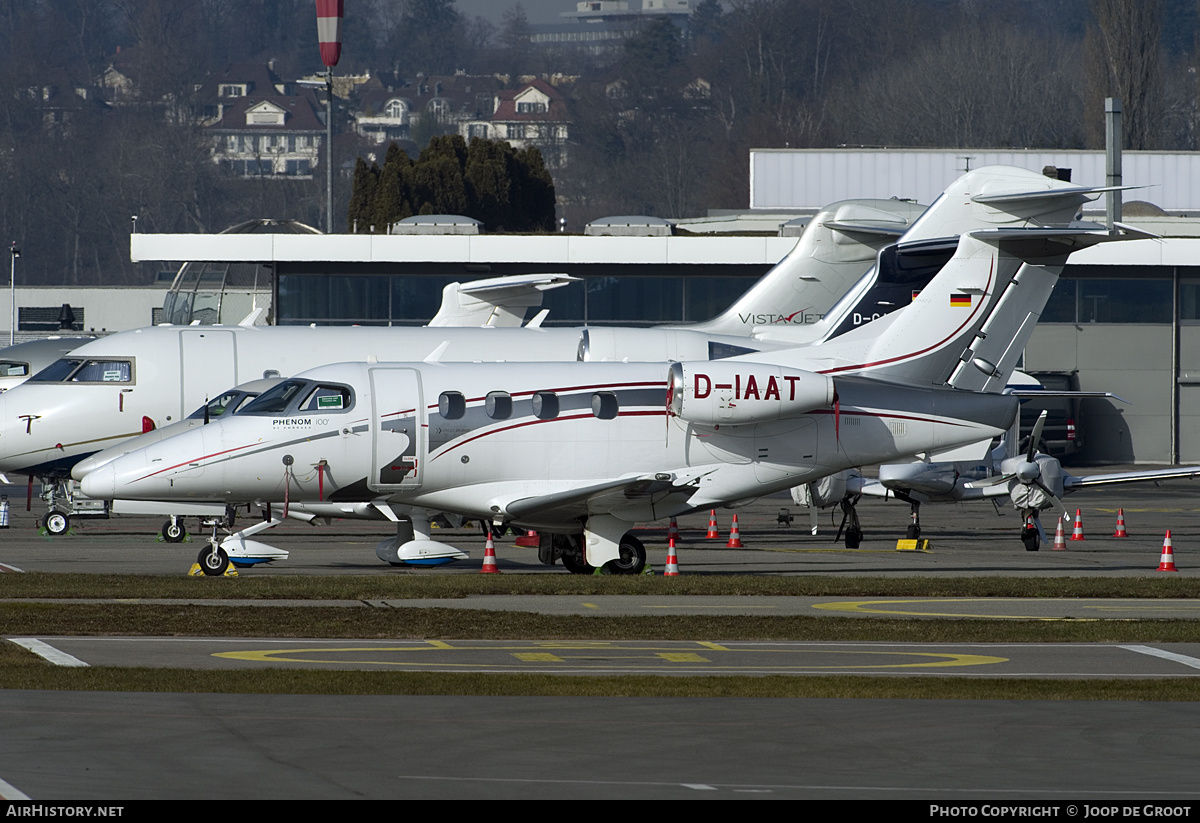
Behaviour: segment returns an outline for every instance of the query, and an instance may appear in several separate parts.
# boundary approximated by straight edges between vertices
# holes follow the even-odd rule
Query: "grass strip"
[[[784,576],[701,574],[669,578],[653,575],[629,577],[558,574],[549,573],[485,575],[400,570],[378,575],[346,576],[290,576],[248,575],[237,578],[222,578],[35,573],[0,575],[0,598],[148,598],[351,599],[457,598],[485,594],[595,595],[612,594],[782,596],[1156,598],[1200,598],[1200,578],[1169,576],[1122,577],[973,577],[943,578],[922,577]]]

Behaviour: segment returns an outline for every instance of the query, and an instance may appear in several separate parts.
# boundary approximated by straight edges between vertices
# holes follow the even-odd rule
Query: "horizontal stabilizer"
[[[483,279],[466,283],[450,283],[444,287],[441,307],[428,325],[465,327],[478,326],[512,327],[521,326],[527,308],[541,306],[542,292],[563,286],[581,279],[570,275],[549,273],[516,275]]]
[[[1023,201],[1054,199],[1066,197],[1074,198],[1079,197],[1090,201],[1098,198],[1101,194],[1112,191],[1123,191],[1142,188],[1138,186],[1106,186],[1084,187],[1075,187],[1055,189],[1046,189],[979,194],[970,198],[975,202],[983,204],[1013,203]]]

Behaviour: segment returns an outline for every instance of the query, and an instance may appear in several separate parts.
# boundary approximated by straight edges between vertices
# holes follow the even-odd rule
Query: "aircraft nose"
[[[93,472],[108,460],[100,460],[93,456],[84,459],[72,467],[71,474],[74,480],[82,482],[87,475]]]
[[[97,499],[111,499],[115,496],[116,474],[115,467],[111,463],[99,467],[85,474],[80,480],[82,492],[89,497]]]

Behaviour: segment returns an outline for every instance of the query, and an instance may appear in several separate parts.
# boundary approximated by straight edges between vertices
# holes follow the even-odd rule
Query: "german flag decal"
[[[967,294],[962,294],[952,293],[950,296],[950,303],[951,307],[960,307],[971,308],[971,297]]]

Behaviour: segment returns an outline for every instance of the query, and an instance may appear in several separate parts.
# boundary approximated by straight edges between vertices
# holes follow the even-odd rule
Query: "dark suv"
[[[1020,417],[1020,438],[1022,449],[1027,448],[1029,437],[1042,410],[1048,410],[1047,420],[1037,447],[1038,451],[1060,458],[1071,456],[1081,451],[1084,445],[1081,416],[1083,398],[1077,397],[1022,398]],[[1031,376],[1040,382],[1046,391],[1080,391],[1080,386],[1077,371],[1065,372],[1030,372]]]

